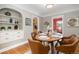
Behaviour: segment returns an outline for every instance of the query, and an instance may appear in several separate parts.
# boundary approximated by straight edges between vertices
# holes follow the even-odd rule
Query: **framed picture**
[[[34,17],[32,21],[33,27],[33,32],[37,31],[38,29],[38,18],[36,17]]]
[[[30,18],[26,18],[25,21],[25,25],[27,26],[31,26],[31,19]]]
[[[79,26],[79,23],[78,18],[69,18],[67,21],[68,26],[75,27]]]

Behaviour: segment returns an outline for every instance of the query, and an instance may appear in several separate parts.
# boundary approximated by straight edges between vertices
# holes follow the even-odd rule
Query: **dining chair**
[[[38,33],[36,32],[32,32],[31,35],[32,39],[35,40],[36,40],[36,35],[38,35]]]
[[[32,52],[32,54],[48,54],[50,48],[47,44],[47,46],[42,45],[42,43],[40,41],[34,40],[31,38],[29,39],[28,40],[29,44]]]
[[[78,43],[79,39],[76,37],[71,37],[68,43],[64,44],[61,45],[56,47],[56,49],[57,51],[62,52],[67,54],[71,54],[75,52],[76,48],[78,45]],[[70,42],[70,43],[69,44],[69,42]]]
[[[71,34],[73,35],[63,37],[61,41],[59,41],[60,45],[65,44],[71,43],[70,42],[71,38],[74,37],[78,37],[74,34]]]

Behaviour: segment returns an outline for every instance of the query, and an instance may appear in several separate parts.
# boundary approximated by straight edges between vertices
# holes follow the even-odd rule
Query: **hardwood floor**
[[[25,44],[24,44],[20,46],[6,51],[1,53],[0,54],[23,54],[28,51],[30,50],[29,44],[27,43]],[[75,52],[75,54],[79,54],[79,43],[78,46]]]
[[[1,53],[0,54],[23,54],[29,50],[30,50],[29,44],[27,43],[25,44],[20,46],[9,50]]]
[[[75,54],[79,54],[79,43],[76,49]]]

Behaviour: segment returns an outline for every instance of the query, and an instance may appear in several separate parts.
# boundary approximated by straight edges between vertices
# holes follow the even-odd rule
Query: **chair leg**
[[[58,40],[55,45],[55,47],[57,47],[59,43]]]
[[[57,51],[57,54],[59,54],[59,51]]]

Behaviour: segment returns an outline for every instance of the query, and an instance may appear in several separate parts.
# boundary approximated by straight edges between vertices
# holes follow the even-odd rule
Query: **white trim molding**
[[[26,43],[28,43],[28,41],[27,41],[20,43],[12,46],[6,47],[5,48],[0,50],[0,53],[11,49],[17,47]]]

